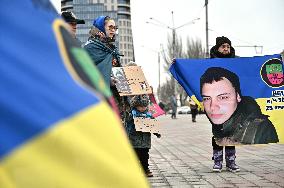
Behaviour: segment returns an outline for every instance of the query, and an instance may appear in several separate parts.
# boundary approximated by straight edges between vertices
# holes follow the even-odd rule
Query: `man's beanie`
[[[140,106],[147,107],[149,104],[149,99],[148,95],[144,95],[146,94],[142,95],[137,95],[132,98],[130,102],[131,107],[135,107]]]
[[[93,26],[94,26],[99,29],[99,30],[105,34],[106,34],[105,29],[105,19],[110,17],[107,16],[100,16],[96,18],[93,22]]]
[[[216,48],[219,48],[222,44],[227,43],[231,46],[231,42],[227,37],[221,36],[223,37],[217,37],[216,40],[216,46],[215,44]]]

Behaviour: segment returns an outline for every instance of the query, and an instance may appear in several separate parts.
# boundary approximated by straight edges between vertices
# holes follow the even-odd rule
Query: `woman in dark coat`
[[[111,77],[112,67],[121,67],[120,60],[120,55],[117,48],[115,44],[115,36],[117,28],[113,19],[107,16],[100,16],[94,20],[93,25],[89,32],[90,36],[84,47],[85,48],[102,75],[107,85],[109,85],[114,97],[116,105],[117,106],[123,123],[125,119],[126,113],[126,108],[128,108],[127,99],[124,97],[120,97],[118,92],[115,86],[115,79]]]

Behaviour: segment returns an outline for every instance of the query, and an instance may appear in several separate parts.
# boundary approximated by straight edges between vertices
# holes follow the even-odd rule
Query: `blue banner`
[[[229,58],[199,59],[178,59],[170,66],[170,71],[174,77],[191,97],[196,98],[198,103],[203,105],[207,116],[213,127],[212,129],[215,138],[238,138],[236,142],[220,143],[222,145],[251,144],[284,143],[284,120],[283,116],[284,108],[284,93],[283,62],[280,54],[270,55],[255,57]],[[257,136],[262,134],[266,135],[266,137],[253,140],[252,135]],[[244,134],[244,132],[234,132],[235,129],[242,131],[250,132],[250,136]],[[251,125],[243,129],[245,123]],[[233,132],[239,136],[231,137]],[[220,127],[220,131],[216,131],[215,127]],[[239,122],[240,127],[236,126]],[[243,137],[240,142],[240,137]]]

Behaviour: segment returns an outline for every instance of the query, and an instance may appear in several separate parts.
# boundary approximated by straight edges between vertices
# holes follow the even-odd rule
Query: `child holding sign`
[[[131,111],[128,119],[126,122],[126,128],[127,134],[134,149],[137,155],[145,173],[147,177],[153,177],[152,173],[149,169],[149,162],[148,164],[149,156],[149,150],[151,147],[151,132],[141,132],[144,131],[150,131],[148,130],[140,130],[140,128],[138,132],[136,127],[135,129],[135,120],[140,118],[145,120],[150,119],[154,119],[151,113],[148,111],[149,99],[148,95],[137,95],[133,97],[132,97],[130,101]],[[161,135],[157,133],[154,133],[159,139]]]

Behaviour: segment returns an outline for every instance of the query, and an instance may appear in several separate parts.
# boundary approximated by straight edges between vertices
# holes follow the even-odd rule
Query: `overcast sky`
[[[284,50],[284,0],[209,0],[208,8],[209,36],[209,45],[214,45],[217,36],[227,36],[232,42],[232,46],[263,46],[264,49],[251,47],[235,47],[237,55],[246,57],[272,54],[279,53]],[[168,26],[172,27],[173,25],[171,12],[173,11],[174,23],[174,27],[178,27],[195,19],[200,18],[195,24],[189,24],[177,29],[178,36],[182,37],[184,46],[186,43],[186,37],[194,38],[199,38],[202,42],[205,48],[206,37],[205,30],[205,10],[204,6],[205,0],[131,0],[131,10],[133,35],[136,63],[142,66],[146,77],[149,83],[156,89],[158,85],[158,62],[157,53],[160,49],[160,43],[166,48],[167,42],[167,35],[171,35],[171,30],[161,26],[157,26],[153,24],[145,23],[152,17]],[[60,0],[52,0],[55,4],[58,10],[60,9]],[[165,71],[161,68],[162,71],[161,82],[165,81]],[[163,62],[161,57],[161,64]]]

